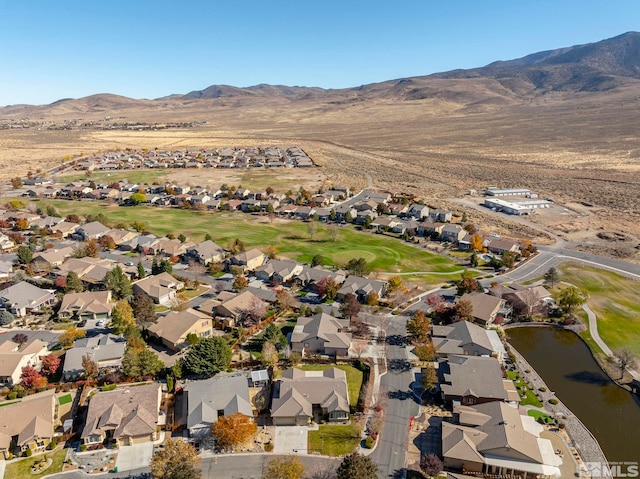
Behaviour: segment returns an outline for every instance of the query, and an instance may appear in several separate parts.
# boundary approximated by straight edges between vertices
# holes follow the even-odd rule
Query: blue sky
[[[597,41],[640,28],[640,1],[524,0],[397,0],[393,1],[275,0],[270,1],[196,0],[192,1],[102,0],[94,1],[0,0],[0,105],[23,103],[38,104],[108,92],[136,98],[153,98],[205,88],[213,84],[248,86],[261,83],[341,88],[404,77],[485,65],[496,60],[508,60],[538,51]]]

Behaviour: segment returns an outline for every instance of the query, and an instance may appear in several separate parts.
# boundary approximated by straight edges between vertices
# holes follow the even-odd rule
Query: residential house
[[[225,327],[231,327],[248,311],[252,309],[257,305],[262,304],[264,301],[250,291],[244,291],[233,295],[227,299],[221,299],[228,297],[222,293],[218,296],[222,301],[214,310],[217,315],[227,319],[224,323]]]
[[[355,294],[360,302],[366,302],[368,295],[374,292],[381,298],[386,294],[388,283],[385,281],[375,280],[351,275],[347,278],[342,285],[337,294],[337,299],[342,300],[347,294],[351,293]]]
[[[357,210],[353,206],[345,204],[341,204],[336,206],[333,210],[335,211],[337,221],[347,221],[348,218],[354,219],[357,214]]]
[[[118,265],[123,271],[127,270],[125,266],[120,264],[114,263],[110,260],[90,257],[82,258],[70,258],[60,266],[53,273],[57,275],[67,276],[69,272],[73,272],[87,285],[92,286],[101,285],[106,274]]]
[[[432,341],[438,357],[442,358],[446,357],[450,354],[459,355],[482,356],[491,356],[496,358],[502,363],[506,355],[504,346],[495,330],[488,330],[468,321],[459,321],[446,326],[442,325],[434,325],[432,328]]]
[[[76,293],[68,293],[64,295],[57,315],[62,319],[76,319],[80,320],[93,319],[109,319],[114,305],[111,301],[111,291],[105,291],[86,292]]]
[[[520,314],[529,316],[538,312],[542,309],[547,301],[551,298],[551,294],[547,289],[540,285],[536,286],[524,286],[515,284],[502,294],[502,298],[516,311]]]
[[[249,397],[248,378],[240,373],[232,376],[217,376],[203,381],[191,381],[183,388],[186,399],[187,409],[187,428],[191,439],[197,441],[207,440],[211,435],[212,426],[217,422],[220,417],[228,416],[239,413],[253,419],[253,412]]]
[[[454,407],[453,416],[453,423],[446,421],[442,422],[442,452],[445,467],[475,475],[509,477],[534,477],[550,479],[562,476],[559,467],[564,460],[556,453],[551,440],[540,437],[544,429],[542,425],[535,422],[534,418],[504,403],[492,402],[471,407],[462,405]]]
[[[271,411],[273,422],[275,426],[298,425],[306,425],[312,420],[319,422],[326,419],[330,421],[344,421],[348,419],[350,409],[346,376],[345,372],[337,368],[330,368],[323,371],[305,371],[295,368],[290,368],[282,372],[281,378],[274,383]]]
[[[312,267],[304,266],[301,272],[295,277],[294,281],[304,288],[313,291],[317,291],[317,283],[328,277],[332,278],[336,284],[341,285],[345,280],[348,274],[343,270],[330,271],[318,266]]]
[[[474,321],[484,326],[488,325],[494,322],[499,313],[506,314],[505,307],[505,300],[488,294],[477,292],[470,292],[472,293],[467,293],[460,297],[458,301],[466,300],[470,302],[472,307],[472,313]]]
[[[35,454],[44,451],[53,438],[57,419],[56,414],[57,401],[54,388],[46,391],[27,396],[16,402],[4,405],[0,409],[0,423],[2,427],[0,434],[0,451],[6,460],[10,459],[13,454],[20,455],[28,450]]]
[[[453,216],[451,211],[446,210],[442,209],[434,209],[429,211],[429,215],[430,219],[434,222],[438,222],[447,223],[451,221]]]
[[[425,205],[421,205],[416,203],[411,205],[407,211],[406,216],[412,217],[418,220],[421,220],[429,217],[429,207]]]
[[[171,311],[164,316],[159,317],[156,322],[150,325],[148,329],[149,334],[160,340],[165,346],[173,351],[178,351],[189,345],[187,338],[191,333],[198,338],[208,337],[214,334],[212,317],[202,312],[189,308],[183,311]],[[222,330],[218,334],[223,335]]]
[[[110,228],[97,221],[87,223],[78,227],[75,233],[77,235],[84,241],[91,239],[97,239],[104,235],[108,232]]]
[[[292,351],[313,355],[314,354],[326,355],[336,357],[348,357],[351,344],[351,333],[345,332],[349,326],[349,320],[343,319],[339,319],[324,313],[320,313],[310,317],[299,317],[291,335],[291,345]]]
[[[64,261],[75,253],[75,249],[69,246],[58,249],[48,249],[33,255],[32,262],[36,270],[43,271],[52,268],[59,267]]]
[[[150,248],[152,254],[162,254],[170,257],[173,256],[179,256],[185,254],[190,247],[193,246],[193,242],[184,242],[184,243],[177,239],[170,239],[165,237],[163,238],[159,238]]]
[[[196,260],[205,265],[207,265],[213,262],[216,263],[222,261],[225,252],[223,248],[210,240],[207,240],[194,245],[187,249],[185,256],[188,258]]]
[[[18,283],[0,291],[0,305],[16,316],[22,317],[29,313],[38,312],[44,307],[53,305],[57,302],[54,292],[42,289],[25,281],[22,281]]]
[[[43,357],[49,353],[47,344],[39,339],[34,339],[22,345],[9,341],[0,344],[0,383],[7,386],[11,386],[19,384],[23,366],[31,366],[39,370]]]
[[[160,384],[154,383],[134,387],[128,386],[120,387],[112,391],[101,391],[90,398],[85,426],[81,435],[82,442],[86,445],[98,444],[109,438],[120,446],[131,445],[158,440],[158,426],[162,426],[167,419],[160,411],[162,394]]]
[[[145,277],[132,283],[133,293],[144,293],[152,299],[154,303],[167,306],[176,298],[178,291],[184,289],[184,283],[178,280],[168,273],[164,272],[159,274]]]
[[[3,252],[8,251],[12,249],[16,246],[14,242],[7,236],[1,233],[0,234],[0,252]]]
[[[10,280],[13,274],[13,263],[9,261],[0,261],[0,282],[2,282]]]
[[[457,243],[464,238],[467,232],[462,226],[455,224],[446,224],[442,229],[440,234],[443,241],[446,241],[452,243]]]
[[[103,334],[88,338],[82,338],[75,341],[73,348],[66,351],[63,369],[63,378],[67,381],[72,381],[78,379],[84,375],[83,357],[87,355],[94,361],[100,370],[113,369],[115,370],[120,369],[126,348],[126,341],[119,337]]]
[[[517,404],[520,398],[512,381],[504,380],[500,363],[497,359],[490,357],[449,355],[447,359],[440,360],[438,364],[438,373],[442,398],[449,405],[453,404],[472,405],[495,401],[509,401]]]
[[[269,260],[267,263],[255,269],[255,276],[264,282],[273,281],[281,284],[287,282],[297,275],[302,272],[304,266],[301,264],[291,260]]]
[[[79,224],[65,221],[56,224],[50,227],[51,232],[54,234],[59,234],[62,238],[66,238],[71,235],[75,233],[80,226]]]
[[[492,253],[500,255],[504,254],[506,252],[510,252],[519,253],[520,243],[516,240],[508,238],[503,238],[491,237],[486,245],[487,249]]]
[[[261,266],[265,262],[266,256],[259,250],[254,248],[231,257],[230,260],[230,265],[234,266],[238,266],[242,267],[246,271],[252,271]]]

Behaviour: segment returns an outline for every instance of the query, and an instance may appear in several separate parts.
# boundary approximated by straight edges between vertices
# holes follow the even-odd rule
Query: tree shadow
[[[610,380],[602,374],[590,371],[581,371],[571,374],[565,375],[566,378],[572,381],[585,383],[589,384],[602,385],[608,384]]]

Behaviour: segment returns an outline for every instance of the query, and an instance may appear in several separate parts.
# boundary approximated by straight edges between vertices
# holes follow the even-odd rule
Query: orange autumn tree
[[[216,441],[216,447],[221,450],[230,450],[239,445],[249,440],[257,431],[257,425],[248,417],[238,412],[226,417],[220,417],[213,427],[212,434]]]

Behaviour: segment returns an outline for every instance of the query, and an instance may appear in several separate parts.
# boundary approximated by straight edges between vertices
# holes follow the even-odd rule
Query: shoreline
[[[564,423],[566,432],[571,441],[568,446],[576,450],[577,457],[574,457],[583,468],[585,462],[595,462],[608,464],[608,461],[597,440],[591,432],[577,416],[552,392],[539,374],[517,350],[514,346],[509,343],[510,350],[516,358],[516,365],[521,376],[529,383],[536,386],[536,390],[540,387],[546,387],[546,392],[539,393],[542,398],[543,409],[550,412],[553,417]],[[559,402],[550,408],[548,400],[552,398]],[[527,369],[531,372],[526,373]]]
[[[639,393],[635,392],[627,382],[620,382],[620,380],[625,378],[614,378],[603,363],[603,359],[599,355],[595,353],[587,340],[580,335],[575,326],[566,326],[558,323],[542,322],[529,322],[525,323],[510,323],[502,326],[505,331],[515,328],[522,327],[547,327],[569,331],[573,332],[586,346],[595,362],[596,362],[603,373],[618,387],[638,397]],[[585,326],[584,331],[590,331]],[[508,345],[515,350],[515,348],[510,344]]]

